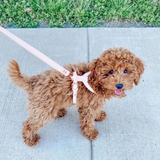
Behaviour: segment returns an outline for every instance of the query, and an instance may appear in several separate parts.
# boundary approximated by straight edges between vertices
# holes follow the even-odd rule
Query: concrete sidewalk
[[[48,66],[21,47],[0,32],[0,98],[0,160],[160,160],[160,72],[160,29],[156,28],[146,28],[140,29],[132,28],[128,29],[104,28],[98,28],[96,29],[10,29],[10,31],[48,56],[61,65],[68,63],[74,63],[78,61],[86,62],[98,57],[104,50],[113,47],[123,47],[130,50],[145,62],[146,66],[145,72],[139,85],[132,90],[127,92],[127,97],[120,99],[114,99],[106,102],[104,109],[108,114],[108,118],[104,121],[100,123],[96,123],[96,127],[100,134],[97,140],[92,142],[83,137],[79,127],[77,108],[74,106],[68,109],[67,115],[63,118],[55,120],[51,123],[38,131],[41,137],[40,143],[36,147],[32,148],[28,147],[23,141],[21,137],[22,122],[27,119],[27,114],[26,107],[27,97],[24,93],[11,83],[7,75],[6,69],[9,60],[14,59],[19,63],[23,74],[34,75],[50,68]]]

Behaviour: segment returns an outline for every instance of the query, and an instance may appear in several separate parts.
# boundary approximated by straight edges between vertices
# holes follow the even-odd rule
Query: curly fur
[[[98,130],[95,127],[94,120],[98,121],[102,121],[106,118],[107,114],[102,110],[105,99],[111,99],[112,97],[116,97],[121,98],[125,96],[125,90],[131,90],[134,82],[137,86],[141,76],[144,70],[144,66],[143,62],[132,53],[126,49],[120,48],[114,48],[106,51],[98,58],[89,63],[67,64],[69,65],[63,66],[67,69],[72,73],[72,72],[76,71],[78,75],[82,75],[87,72],[91,70],[91,74],[89,75],[88,82],[95,92],[95,94],[91,92],[84,86],[82,82],[78,82],[78,88],[77,103],[78,111],[80,119],[79,121],[81,130],[84,136],[91,140],[95,140],[99,134]],[[27,108],[29,112],[29,118],[23,123],[22,136],[26,144],[30,146],[34,146],[40,141],[40,137],[37,133],[38,129],[44,126],[56,118],[65,116],[66,112],[65,108],[69,107],[73,105],[72,100],[72,81],[70,78],[63,75],[54,69],[48,70],[36,76],[29,77],[21,73],[18,63],[16,61],[12,60],[9,65],[8,70],[9,77],[13,80],[11,81],[25,91],[28,95],[28,101]],[[119,96],[115,95],[114,91],[117,83],[121,83],[124,86],[122,90],[124,92]],[[113,74],[109,74],[109,70],[113,70]],[[128,71],[126,74],[123,72],[126,68]]]

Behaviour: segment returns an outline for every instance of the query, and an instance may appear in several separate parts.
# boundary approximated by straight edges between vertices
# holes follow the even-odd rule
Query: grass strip
[[[71,25],[73,27],[95,27],[99,25],[97,24],[115,21],[136,22],[142,22],[151,26],[160,27],[160,2],[155,2],[152,0],[33,0],[0,0],[0,25],[7,27],[15,27],[19,28],[23,27],[30,28],[34,28],[44,23],[49,27],[63,27],[67,25]]]

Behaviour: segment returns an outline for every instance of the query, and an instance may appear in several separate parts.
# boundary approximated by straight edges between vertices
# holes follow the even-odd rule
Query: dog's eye
[[[127,73],[129,71],[125,70],[124,69],[124,73]]]
[[[103,74],[106,76],[108,76],[108,74]]]
[[[111,74],[113,74],[113,70],[112,70],[108,72]]]

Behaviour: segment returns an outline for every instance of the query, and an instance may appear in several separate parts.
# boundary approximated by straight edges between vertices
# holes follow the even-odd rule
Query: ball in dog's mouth
[[[114,93],[119,96],[120,95],[122,94],[122,90],[118,89],[113,91],[115,92]]]

